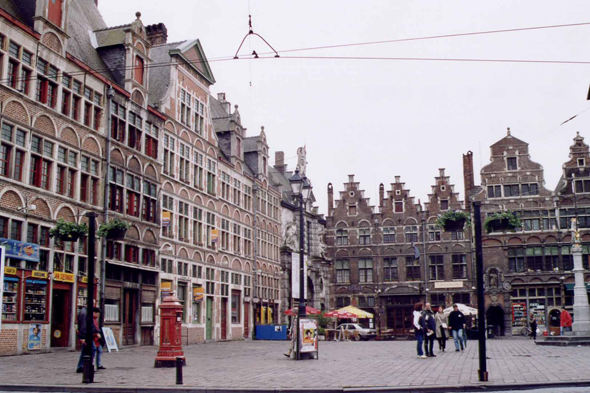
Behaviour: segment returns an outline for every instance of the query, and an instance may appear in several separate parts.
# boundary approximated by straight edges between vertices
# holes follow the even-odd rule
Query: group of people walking
[[[437,357],[434,353],[434,345],[435,339],[438,341],[439,351],[445,352],[447,338],[452,335],[455,345],[456,351],[463,351],[467,345],[467,338],[465,333],[466,325],[466,320],[465,316],[458,308],[456,304],[453,305],[453,310],[448,316],[444,312],[444,306],[439,306],[437,312],[434,312],[430,303],[416,303],[414,307],[413,318],[413,322],[417,343],[417,353],[419,358]]]

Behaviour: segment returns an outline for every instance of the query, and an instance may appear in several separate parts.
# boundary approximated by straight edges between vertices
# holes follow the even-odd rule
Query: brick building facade
[[[270,321],[280,313],[280,192],[269,182],[267,135],[247,137],[236,106],[233,111],[223,95],[213,99],[208,88],[216,81],[198,39],[168,44],[166,27],[161,23],[145,27],[138,12],[131,23],[110,28],[104,23],[94,0],[22,0],[0,0],[0,126],[0,238],[38,245],[41,254],[39,263],[8,257],[4,285],[0,355],[27,353],[29,329],[40,328],[41,352],[56,347],[75,348],[75,316],[86,302],[87,239],[60,243],[47,235],[58,219],[85,223],[85,212],[98,212],[98,224],[117,217],[132,224],[123,241],[97,241],[97,295],[104,310],[105,325],[112,328],[119,345],[151,345],[159,339],[158,307],[163,296],[174,291],[184,305],[183,343],[250,338],[255,321]],[[171,66],[149,67],[166,62]]]
[[[472,303],[472,284],[471,251],[468,231],[456,233],[446,233],[434,224],[439,213],[451,210],[461,209],[463,205],[443,169],[440,169],[428,201],[423,207],[415,199],[397,175],[386,195],[384,184],[379,185],[379,208],[372,206],[351,174],[338,200],[334,200],[332,183],[328,185],[327,245],[332,264],[332,276],[330,282],[330,308],[338,308],[351,304],[374,314],[376,327],[381,330],[390,330],[397,335],[407,335],[412,328],[412,311],[415,303],[429,301],[435,306],[455,302]]]

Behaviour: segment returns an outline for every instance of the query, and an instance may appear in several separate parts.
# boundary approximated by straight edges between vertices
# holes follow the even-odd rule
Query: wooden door
[[[209,297],[207,297],[206,302],[206,340],[210,340],[212,339],[212,335],[213,313],[213,298]]]
[[[249,334],[249,303],[244,303],[244,338],[248,338]]]
[[[410,307],[395,307],[388,309],[387,320],[387,324],[389,329],[393,329],[395,335],[401,336],[405,336],[410,335],[410,330],[414,329],[413,328],[413,309]]]
[[[228,302],[227,298],[222,298],[221,309],[221,340],[226,340],[227,338],[227,308]]]
[[[54,289],[53,292],[52,304],[51,327],[51,347],[65,347],[69,346],[70,315],[71,313],[71,293],[70,289],[65,290],[63,289]]]
[[[135,345],[136,322],[137,300],[137,292],[134,290],[125,290],[124,293],[123,316],[123,345]]]

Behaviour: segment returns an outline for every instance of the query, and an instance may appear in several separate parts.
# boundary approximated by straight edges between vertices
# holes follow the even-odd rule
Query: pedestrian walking
[[[91,354],[93,364],[96,355],[96,362],[97,370],[103,370],[107,368],[102,365],[102,345],[104,345],[104,339],[100,332],[98,319],[101,313],[99,307],[93,307],[93,331],[92,354]],[[86,340],[86,333],[87,331],[86,326],[87,308],[85,307],[79,311],[77,318],[78,329],[77,332],[82,347],[79,358],[76,370],[77,373],[83,373],[83,365],[84,347],[87,345]]]
[[[448,326],[448,316],[444,312],[444,305],[440,305],[437,312],[435,315],[436,329],[436,337],[438,341],[439,345],[439,351],[445,352],[446,346]]]
[[[449,330],[451,330],[456,349],[456,351],[464,351],[464,341],[463,337],[465,330],[466,325],[465,316],[458,308],[458,304],[453,304],[453,311],[449,315]]]
[[[425,335],[424,340],[425,353],[427,357],[436,357],[433,352],[434,343],[436,336],[436,324],[434,312],[432,311],[431,304],[427,302],[425,305],[425,309],[422,314],[424,319],[425,325]]]
[[[561,310],[560,319],[560,335],[563,335],[565,331],[571,331],[572,329],[572,318],[570,313],[562,306]]]
[[[531,314],[530,319],[530,327],[531,331],[529,335],[531,339],[536,340],[537,336],[537,326],[538,324],[534,314]]]
[[[287,353],[284,353],[285,356],[290,358],[292,353],[293,353],[295,345],[295,338],[296,320],[299,317],[292,317],[291,320],[291,324],[289,330],[288,337],[290,340],[290,347]]]
[[[426,359],[427,357],[423,351],[423,347],[425,328],[425,323],[424,318],[422,314],[423,304],[421,303],[416,303],[414,307],[413,318],[413,323],[415,330],[415,335],[417,342],[417,353],[419,358]]]

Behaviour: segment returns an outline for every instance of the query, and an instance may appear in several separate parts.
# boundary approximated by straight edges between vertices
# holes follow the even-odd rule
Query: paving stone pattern
[[[321,342],[319,360],[294,361],[282,356],[288,346],[288,342],[247,341],[202,344],[185,347],[187,365],[184,370],[185,387],[254,388],[305,388],[380,387],[478,385],[478,343],[471,340],[465,352],[455,352],[452,340],[447,343],[449,351],[444,353],[436,352],[437,358],[420,359],[416,356],[415,341]],[[539,347],[529,340],[489,340],[488,345],[488,369],[490,373],[490,384],[533,383],[590,380],[590,347]],[[104,355],[103,363],[108,369],[96,374],[94,386],[175,387],[175,369],[153,368],[157,347],[136,347]],[[82,376],[73,372],[79,355],[74,352],[56,352],[47,354],[27,355],[0,358],[0,384],[80,385]]]

